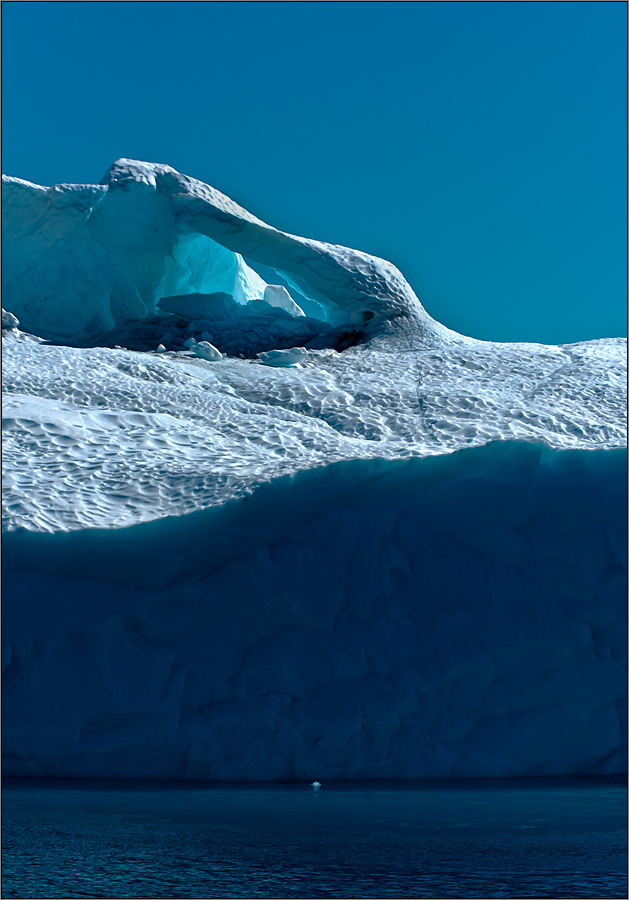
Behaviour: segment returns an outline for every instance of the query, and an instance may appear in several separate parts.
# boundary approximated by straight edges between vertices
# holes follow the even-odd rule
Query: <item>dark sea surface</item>
[[[306,784],[207,785],[140,782],[5,780],[3,787],[3,898],[254,898],[419,898],[480,897],[627,898],[627,795],[625,779],[585,779],[512,779],[445,782],[334,782],[315,789]]]

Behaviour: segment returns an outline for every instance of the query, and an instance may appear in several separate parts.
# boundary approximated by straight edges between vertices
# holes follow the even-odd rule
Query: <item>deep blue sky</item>
[[[625,74],[626,5],[620,2],[7,2],[3,3],[3,172],[42,184],[98,182],[109,165],[121,156],[165,163],[215,186],[271,224],[293,233],[354,247],[388,259],[400,268],[432,316],[455,330],[481,338],[559,343],[626,334]]]

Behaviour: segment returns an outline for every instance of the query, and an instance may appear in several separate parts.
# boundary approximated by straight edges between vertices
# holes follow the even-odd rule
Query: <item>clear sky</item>
[[[626,4],[615,2],[3,2],[3,172],[38,183],[97,183],[115,158],[128,157],[163,163],[210,183],[271,224],[292,233],[360,249],[396,263],[430,314],[454,330],[484,339],[560,343],[626,334]]]

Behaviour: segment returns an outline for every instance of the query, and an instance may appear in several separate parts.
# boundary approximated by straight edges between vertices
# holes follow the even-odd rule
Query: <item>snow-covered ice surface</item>
[[[501,440],[540,442],[557,449],[605,449],[625,447],[624,416],[625,391],[624,340],[602,340],[564,347],[480,343],[428,350],[387,352],[364,345],[342,351],[311,351],[298,368],[272,368],[252,360],[201,361],[191,353],[145,353],[101,348],[79,349],[47,345],[17,333],[4,338],[4,378],[3,431],[5,527],[55,531],[87,527],[118,527],[204,508],[244,496],[269,479],[347,459],[398,459],[439,454]]]
[[[287,235],[264,224],[215,190],[162,166],[120,160],[97,186],[42,187],[7,178],[3,305],[20,320],[3,316],[4,739],[5,773],[18,775],[243,780],[610,774],[625,770],[626,341],[614,338],[560,346],[489,343],[454,334],[429,317],[399,272],[388,263],[351,250]],[[273,267],[284,284],[268,285],[251,266]],[[266,352],[300,364],[263,365]]]

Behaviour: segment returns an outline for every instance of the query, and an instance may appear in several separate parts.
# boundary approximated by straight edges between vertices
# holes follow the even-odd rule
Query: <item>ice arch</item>
[[[65,184],[47,188],[3,175],[4,252],[3,257],[4,306],[19,317],[23,329],[62,341],[159,314],[158,302],[163,296],[220,291],[229,292],[240,305],[262,298],[266,282],[242,258],[277,271],[291,288],[322,310],[321,317],[334,327],[359,328],[372,335],[392,320],[412,321],[427,339],[453,334],[429,317],[403,276],[392,264],[359,251],[289,235],[261,221],[215,189],[163,165],[120,159],[110,167],[98,186]]]

